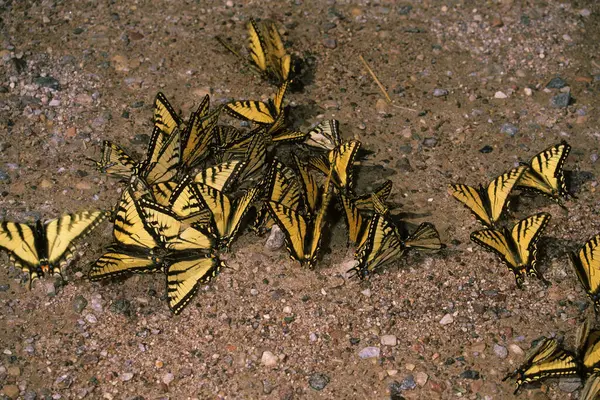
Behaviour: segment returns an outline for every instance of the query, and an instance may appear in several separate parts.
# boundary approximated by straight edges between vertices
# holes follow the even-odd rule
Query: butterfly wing
[[[553,146],[547,149],[533,157],[528,168],[522,176],[518,184],[519,188],[530,189],[539,192],[552,198],[558,200],[562,197],[568,197],[568,193],[565,182],[563,167],[571,148],[571,146],[564,141],[559,144]]]
[[[259,193],[259,188],[255,187],[250,189],[236,202],[235,209],[228,222],[227,233],[222,240],[222,246],[226,248],[230,246],[241,226],[241,224],[246,214]]]
[[[468,207],[481,223],[489,227],[493,227],[494,223],[488,212],[487,208],[484,202],[486,200],[482,197],[483,193],[478,190],[470,186],[461,184],[452,184],[449,186],[451,195]]]
[[[374,207],[372,199],[372,194],[377,196],[382,202],[389,198],[392,188],[392,181],[387,180],[378,187],[371,193],[355,198],[354,201],[355,206],[360,210],[372,211]]]
[[[182,134],[181,140],[182,152],[182,161],[188,168],[192,168],[204,159],[207,155],[210,149],[215,132],[215,127],[218,121],[220,109],[206,115],[201,115],[200,110],[193,114],[188,124]]]
[[[316,211],[320,193],[315,179],[306,166],[306,165],[301,162],[298,157],[294,153],[293,157],[297,168],[299,172],[300,180],[303,190],[302,192],[304,196],[304,204],[309,214],[314,214]]]
[[[355,202],[340,192],[339,196],[344,209],[346,219],[346,223],[348,231],[348,245],[358,245],[366,240],[367,229],[370,221],[363,219],[357,207],[356,208]]]
[[[593,302],[596,309],[600,309],[600,233],[590,239],[575,253],[570,253],[570,257],[577,275],[583,287]]]
[[[444,246],[441,242],[438,232],[433,224],[426,222],[419,225],[419,227],[405,240],[403,242],[405,248],[415,248],[425,250],[438,250],[444,247]]]
[[[290,82],[291,81],[284,81],[278,89],[273,98],[272,103],[274,107],[275,113],[275,115],[278,115],[282,113],[283,109],[283,102],[284,98],[289,86]]]
[[[356,140],[352,140],[342,144],[329,152],[329,164],[334,166],[334,178],[338,187],[345,191],[348,190],[352,190],[354,185],[353,178],[353,173],[354,161],[357,153],[361,146],[361,142]]]
[[[248,35],[248,47],[250,52],[250,56],[253,63],[258,67],[261,72],[265,73],[267,70],[267,60],[266,51],[267,47],[265,41],[259,28],[257,23],[251,18],[247,25]]]
[[[399,257],[403,252],[402,243],[397,233],[397,229],[389,219],[380,214],[376,214],[372,217],[369,228],[368,234],[364,243],[360,244],[356,252],[356,258],[359,264],[352,269],[361,279],[366,277],[369,273],[385,265]]]
[[[57,219],[49,221],[46,226],[47,250],[49,265],[57,266],[61,261],[70,256],[73,246],[73,242],[89,233],[103,221],[109,214],[104,211],[96,210],[94,211],[85,211],[77,213],[64,215]]]
[[[267,104],[259,101],[246,100],[244,101],[238,101],[226,104],[225,109],[229,114],[236,118],[250,121],[261,124],[271,124],[275,122],[276,115],[273,115]]]
[[[0,222],[0,247],[8,252],[14,263],[24,271],[29,273],[39,265],[40,261],[40,257],[36,245],[36,234],[33,228],[29,225],[5,221]]]
[[[156,248],[159,244],[159,240],[157,234],[146,222],[140,205],[134,198],[133,191],[129,189],[124,191],[120,201],[117,207],[113,230],[113,235],[116,242],[123,246],[136,246],[149,249]]]
[[[183,123],[183,122],[162,92],[159,92],[155,98],[154,107],[154,125],[164,132],[168,136]]]
[[[600,398],[600,373],[594,373],[586,379],[584,387],[581,391],[579,399],[582,400],[596,400]]]
[[[307,224],[305,218],[296,211],[277,202],[269,201],[267,204],[271,215],[283,232],[285,237],[286,246],[290,254],[292,259],[303,263],[305,259],[305,241],[307,230]]]
[[[281,82],[288,80],[291,64],[291,56],[287,54],[282,40],[279,34],[277,27],[274,23],[266,24],[266,30],[267,34],[266,38],[267,50],[267,63],[269,71]]]
[[[536,245],[542,232],[550,220],[551,216],[547,213],[538,213],[522,220],[514,226],[511,232],[512,240],[515,244],[518,252],[518,256],[521,265],[525,267],[527,273],[533,276],[538,276],[536,268],[536,256],[537,250]]]
[[[217,190],[225,192],[229,190],[233,182],[235,182],[246,165],[242,161],[236,160],[230,160],[232,161],[223,162],[212,167],[206,168],[197,173],[194,179],[194,181],[211,187]]]
[[[509,242],[511,239],[506,236],[509,232],[490,229],[486,229],[473,232],[470,237],[472,241],[483,247],[487,250],[496,253],[514,274],[517,280],[517,285],[520,285],[524,278],[524,273],[519,255],[513,248]]]
[[[489,207],[489,213],[488,217],[493,224],[500,219],[502,213],[507,203],[508,197],[516,183],[517,183],[527,168],[524,166],[519,166],[496,178],[490,183],[486,191]]]
[[[341,136],[339,132],[339,122],[334,119],[322,121],[314,128],[308,132],[304,144],[314,147],[326,150],[331,150],[340,145],[341,145]]]
[[[102,154],[100,161],[95,161],[96,167],[101,173],[105,173],[109,176],[114,178],[126,180],[130,178],[133,174],[137,173],[139,165],[135,160],[124,151],[122,147],[107,140],[103,141]]]
[[[95,281],[102,279],[113,277],[129,273],[147,273],[156,272],[162,268],[162,264],[153,258],[150,249],[133,246],[123,246],[117,245],[109,247],[105,253],[93,264],[89,274],[90,280]]]
[[[168,263],[166,271],[167,277],[167,294],[170,308],[174,314],[179,314],[192,298],[197,291],[200,284],[208,282],[217,275],[224,265],[217,257],[200,257],[196,256],[180,257],[175,256],[173,260]]]
[[[148,160],[148,162],[142,173],[142,178],[150,185],[157,183],[174,180],[178,172],[178,168],[180,164],[181,157],[180,138],[180,130],[176,129],[170,136],[168,136],[158,152],[153,151]],[[161,141],[157,139],[157,144]]]

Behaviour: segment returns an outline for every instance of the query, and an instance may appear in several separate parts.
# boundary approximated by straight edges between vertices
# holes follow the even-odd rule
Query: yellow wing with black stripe
[[[487,229],[474,232],[471,235],[471,240],[488,250],[497,254],[515,275],[517,285],[521,287],[526,274],[533,276],[540,277],[536,268],[537,242],[541,234],[551,218],[550,214],[546,213],[538,213],[520,221],[514,226],[510,232],[504,228],[502,231],[491,229]]]
[[[357,140],[352,140],[343,143],[332,150],[328,153],[327,157],[321,156],[314,156],[309,159],[309,165],[324,174],[327,174],[331,166],[333,166],[333,182],[338,189],[345,193],[352,191],[354,185],[353,176],[353,171],[355,158],[361,146],[361,142]]]
[[[250,53],[251,60],[262,73],[267,73],[267,45],[260,29],[260,28],[254,19],[249,19],[251,20],[247,23],[248,37],[248,46]]]
[[[210,113],[207,113],[208,103],[208,94],[205,99],[201,104],[198,110],[192,114],[189,122],[181,133],[181,152],[182,162],[188,169],[197,165],[206,158],[209,153],[211,144],[212,144],[220,112],[220,108]]]
[[[383,202],[388,199],[391,193],[392,187],[392,181],[387,180],[378,187],[371,193],[361,196],[355,198],[354,201],[355,206],[360,210],[373,211],[374,207],[372,196],[373,194]]]
[[[363,218],[355,202],[344,194],[340,193],[339,196],[344,209],[346,223],[348,231],[348,245],[353,245],[357,246],[365,242],[368,233],[368,229],[370,222],[368,219]]]
[[[197,173],[194,178],[195,182],[204,184],[222,192],[226,192],[230,190],[232,184],[237,181],[241,173],[244,169],[246,165],[244,162],[237,160],[230,160],[202,170]]]
[[[403,246],[407,249],[413,248],[423,250],[439,250],[445,247],[441,242],[439,234],[435,227],[432,223],[426,222],[419,225],[417,229],[403,241]]]
[[[600,311],[600,233],[590,239],[576,252],[569,253],[573,266],[581,284],[593,303],[596,311]]]
[[[571,148],[567,142],[564,141],[547,149],[532,158],[527,169],[518,182],[518,188],[528,190],[532,190],[545,195],[551,198],[562,205],[561,198],[575,197],[568,192],[565,181],[563,167]]]
[[[582,400],[596,400],[600,399],[600,373],[595,373],[590,376],[586,379],[585,384],[580,394],[579,399]]]
[[[494,227],[504,211],[509,196],[512,190],[524,173],[526,169],[523,165],[509,171],[497,177],[485,189],[481,186],[477,189],[467,185],[459,184],[454,184],[450,185],[450,194],[470,209],[480,222],[489,227]]]
[[[291,55],[287,53],[277,27],[274,23],[265,24],[267,33],[265,38],[267,61],[267,67],[269,71],[280,83],[288,80],[290,76],[291,64]]]
[[[106,139],[103,143],[101,159],[98,161],[92,160],[95,164],[96,169],[102,173],[105,173],[111,177],[123,180],[129,180],[133,174],[137,174],[139,167],[139,163],[126,153],[122,147],[107,140]]]
[[[176,129],[170,136],[166,137],[164,133],[155,128],[151,142],[148,156],[140,173],[140,177],[143,178],[148,185],[174,180],[177,174],[181,159],[180,134],[180,130]]]
[[[506,376],[502,381],[516,377],[516,388],[515,395],[523,384],[536,382],[544,378],[574,375],[578,374],[578,364],[574,355],[560,347],[556,339],[552,338],[545,338],[533,351],[526,362],[519,368]]]
[[[184,123],[162,92],[159,92],[155,98],[154,107],[154,117],[153,119],[154,125],[164,132],[168,137],[177,128],[178,128]]]

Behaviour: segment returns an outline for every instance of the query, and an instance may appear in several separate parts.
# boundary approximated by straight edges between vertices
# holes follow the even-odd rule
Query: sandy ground
[[[4,218],[19,221],[53,218],[67,211],[111,207],[117,201],[119,184],[93,171],[85,157],[98,157],[102,139],[110,139],[140,153],[151,130],[152,101],[159,89],[187,116],[207,92],[216,105],[235,99],[265,98],[275,90],[213,39],[218,34],[242,48],[248,18],[269,18],[281,23],[285,39],[298,56],[314,61],[313,77],[302,92],[289,94],[294,125],[306,129],[325,118],[339,118],[344,138],[358,138],[371,153],[362,163],[358,189],[366,192],[386,177],[395,183],[392,198],[414,223],[433,221],[449,248],[438,254],[411,254],[365,282],[347,281],[340,276],[349,257],[342,223],[332,228],[330,245],[316,271],[301,269],[281,250],[265,251],[265,238],[246,232],[225,257],[230,267],[200,292],[180,316],[173,317],[166,306],[163,276],[138,276],[116,283],[92,284],[85,278],[90,264],[111,240],[107,222],[79,244],[77,256],[66,270],[65,286],[45,277],[29,292],[4,254],[0,271],[0,384],[5,397],[32,399],[346,399],[511,399],[514,385],[500,379],[522,362],[531,342],[545,335],[564,336],[566,347],[573,347],[576,327],[591,310],[565,254],[600,230],[598,180],[600,59],[600,9],[594,1],[547,1],[534,7],[515,1],[322,2],[311,1],[265,2],[233,1],[172,3],[156,1],[69,2],[0,0],[0,209]],[[553,218],[540,244],[539,267],[552,286],[530,279],[523,290],[516,289],[513,276],[498,260],[469,241],[469,233],[480,227],[469,212],[447,194],[448,182],[482,183],[565,138],[573,147],[565,168],[578,200],[567,202],[568,213],[546,199],[535,197],[512,202],[510,220],[544,210]],[[524,389],[520,398],[577,399],[579,384],[553,381]],[[363,54],[389,92],[396,106],[388,106],[358,57]],[[569,106],[553,107],[553,96],[571,91]],[[545,88],[558,75],[566,88]],[[359,357],[371,346],[376,357]]]

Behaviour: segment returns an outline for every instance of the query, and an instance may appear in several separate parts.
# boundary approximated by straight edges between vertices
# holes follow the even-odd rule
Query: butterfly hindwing
[[[590,239],[576,252],[569,253],[574,269],[581,284],[593,303],[596,310],[600,310],[600,233]]]

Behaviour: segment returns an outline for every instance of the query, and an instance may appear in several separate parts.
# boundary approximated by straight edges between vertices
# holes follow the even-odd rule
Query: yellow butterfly
[[[576,252],[569,253],[573,266],[581,284],[594,304],[596,311],[600,311],[600,233],[590,239]]]

